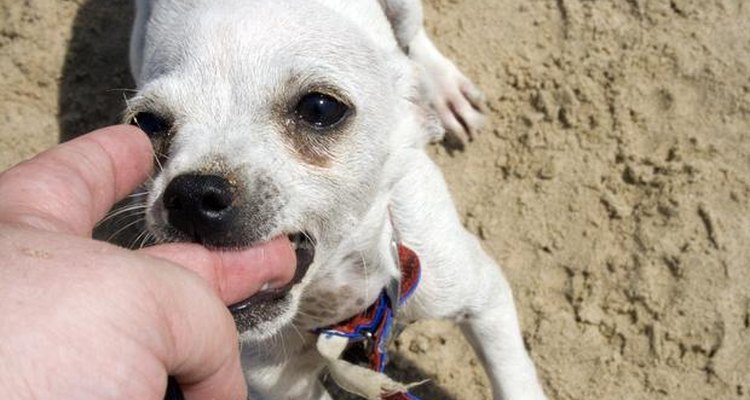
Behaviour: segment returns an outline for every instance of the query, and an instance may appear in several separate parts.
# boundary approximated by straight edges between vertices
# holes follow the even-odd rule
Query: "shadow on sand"
[[[80,9],[74,21],[71,40],[67,51],[61,79],[58,103],[60,112],[58,118],[60,133],[60,141],[67,141],[81,134],[103,126],[118,123],[125,107],[124,95],[135,86],[129,73],[128,60],[129,37],[133,16],[133,5],[131,0],[88,0]]]

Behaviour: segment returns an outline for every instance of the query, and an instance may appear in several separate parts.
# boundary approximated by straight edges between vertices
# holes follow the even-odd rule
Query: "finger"
[[[207,399],[247,400],[247,385],[242,370],[239,354],[237,356],[228,359],[226,363],[221,365],[214,373],[200,379],[199,383],[192,383],[184,377],[178,376],[177,380],[181,388],[186,399]],[[227,393],[224,398],[218,394],[223,392]]]
[[[173,262],[189,269],[205,280],[219,295],[225,304],[229,305],[237,303],[250,297],[259,291],[267,284],[272,288],[283,287],[293,279],[296,269],[296,257],[287,236],[282,236],[274,240],[251,248],[235,251],[211,251],[199,245],[185,243],[161,245],[143,249],[141,252]]]
[[[153,263],[141,263],[145,266],[140,270],[159,310],[153,313],[161,318],[160,342],[165,346],[155,348],[155,353],[160,357],[168,374],[175,377],[187,399],[246,399],[247,393],[246,385],[240,363],[239,342],[233,318],[225,306],[207,286],[203,280],[179,267],[161,260],[159,264],[164,264],[161,268]]]
[[[148,177],[152,163],[152,149],[147,137],[136,128],[127,126],[115,126],[96,131],[49,150],[0,174],[0,222],[14,223],[56,232],[70,233],[82,236],[88,236],[96,222],[107,212],[114,203],[131,192]]]

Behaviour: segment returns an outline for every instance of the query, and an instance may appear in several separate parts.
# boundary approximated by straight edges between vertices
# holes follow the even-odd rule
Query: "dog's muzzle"
[[[250,186],[253,190],[238,190],[239,180],[231,182],[223,176],[202,174],[184,174],[176,177],[168,184],[162,196],[163,209],[166,213],[166,233],[176,241],[188,241],[198,243],[214,249],[243,249],[265,242],[268,236],[279,229],[273,221],[281,203],[273,196],[278,192],[270,179],[256,178]],[[258,293],[229,307],[241,332],[251,330],[264,322],[272,321],[287,311],[290,299],[287,295],[305,276],[315,256],[315,241],[307,231],[287,234],[296,256],[296,270],[293,278],[281,287],[264,286]]]

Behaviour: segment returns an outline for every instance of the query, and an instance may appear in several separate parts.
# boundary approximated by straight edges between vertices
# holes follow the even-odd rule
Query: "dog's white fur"
[[[273,229],[265,233],[265,240],[288,232],[309,231],[317,240],[315,261],[303,281],[291,290],[289,303],[282,315],[241,335],[247,379],[254,399],[328,399],[318,379],[323,366],[310,330],[340,321],[366,308],[398,272],[390,253],[390,242],[395,229],[401,240],[419,254],[423,267],[421,284],[400,315],[405,322],[432,317],[457,321],[485,364],[497,399],[540,399],[545,398],[523,343],[509,285],[500,270],[460,222],[441,173],[422,148],[441,134],[434,113],[451,133],[470,136],[483,120],[477,108],[482,94],[432,45],[422,26],[422,12],[419,0],[137,0],[137,14],[131,44],[131,67],[140,92],[131,102],[133,109],[152,109],[172,115],[176,126],[167,161],[150,186],[148,225],[157,235],[164,218],[158,201],[168,182],[180,174],[209,169],[218,164],[242,175],[247,182],[256,182],[256,177],[271,178],[279,191]],[[326,165],[307,164],[283,136],[274,106],[318,84],[336,87],[357,109],[346,132],[323,150]]]

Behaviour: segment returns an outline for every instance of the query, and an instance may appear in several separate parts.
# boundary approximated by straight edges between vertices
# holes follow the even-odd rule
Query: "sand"
[[[750,5],[741,0],[652,0],[602,1],[580,0],[433,0],[426,3],[428,25],[439,46],[474,79],[489,97],[489,123],[480,138],[463,152],[450,154],[439,145],[429,149],[445,172],[466,226],[482,238],[484,246],[502,265],[516,296],[525,339],[550,399],[750,399],[750,119]],[[117,121],[132,83],[127,71],[127,39],[132,12],[126,0],[0,0],[0,84],[4,93],[0,102],[0,168],[6,167],[72,135]],[[395,373],[406,379],[432,379],[418,391],[426,398],[490,399],[486,376],[455,326],[429,322],[410,327],[395,344]]]

